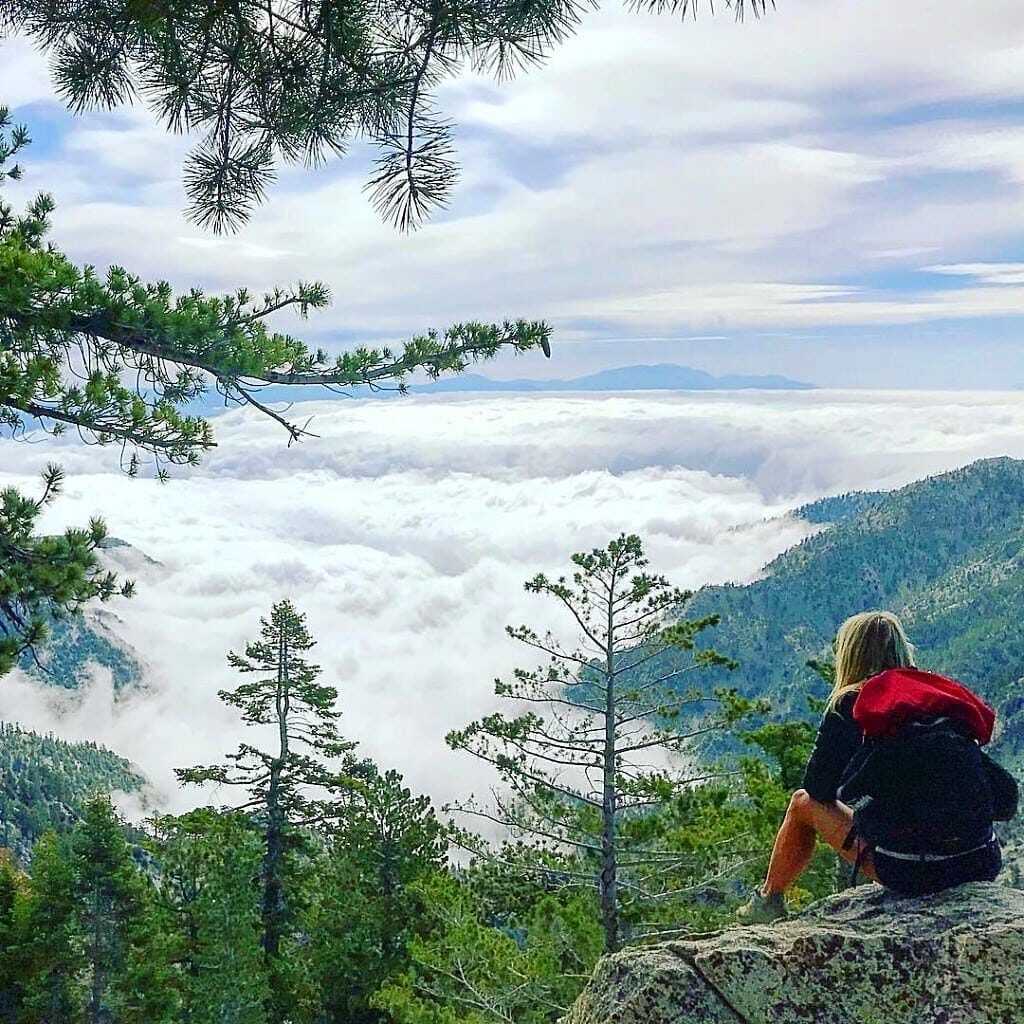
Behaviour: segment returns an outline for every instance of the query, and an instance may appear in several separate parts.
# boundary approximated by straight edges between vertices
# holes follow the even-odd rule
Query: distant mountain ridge
[[[778,375],[747,375],[731,374],[716,376],[705,371],[674,364],[637,365],[605,370],[578,378],[549,380],[523,379],[503,381],[470,374],[415,386],[415,391],[428,393],[474,391],[527,392],[579,391],[688,390],[812,390],[816,385]]]
[[[716,376],[704,371],[674,364],[637,364],[569,379],[532,379],[498,380],[471,373],[434,380],[416,380],[409,383],[409,394],[513,393],[672,391],[763,390],[813,390],[817,385],[773,374],[765,375],[731,374]],[[367,387],[351,387],[343,394],[330,391],[322,387],[304,386],[271,386],[260,389],[259,396],[261,403],[288,403],[352,398],[367,399],[371,398],[386,399],[401,397],[397,389],[373,390]],[[190,410],[193,414],[212,415],[234,406],[225,407],[220,396],[208,394],[192,403]]]

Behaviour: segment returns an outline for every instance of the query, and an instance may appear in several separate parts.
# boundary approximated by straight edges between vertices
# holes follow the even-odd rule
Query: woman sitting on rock
[[[737,913],[744,923],[763,923],[787,915],[783,895],[810,863],[818,836],[867,877],[903,894],[920,895],[970,881],[994,880],[1002,864],[1000,847],[992,828],[993,819],[1008,819],[1015,813],[1017,794],[1015,781],[979,749],[991,738],[995,712],[971,692],[952,680],[914,668],[913,650],[897,617],[887,612],[865,612],[848,618],[837,632],[835,681],[800,790],[794,793],[776,838],[765,883]]]

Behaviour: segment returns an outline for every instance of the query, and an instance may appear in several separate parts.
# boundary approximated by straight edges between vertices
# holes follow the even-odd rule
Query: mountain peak
[[[706,371],[670,363],[640,364],[602,370],[588,375],[567,379],[524,379],[500,381],[477,375],[470,375],[414,386],[413,391],[433,393],[475,391],[536,392],[570,391],[707,390],[806,390],[815,388],[813,384],[776,375],[745,375],[731,374],[716,376]]]

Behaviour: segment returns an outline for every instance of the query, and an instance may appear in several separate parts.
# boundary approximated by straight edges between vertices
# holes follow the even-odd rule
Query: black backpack
[[[1012,777],[987,756],[967,728],[954,718],[920,718],[904,722],[892,737],[866,739],[841,776],[837,798],[853,808],[855,833],[881,851],[946,856],[960,854],[987,841],[991,834],[993,820],[1007,820],[1016,813],[1017,787]]]

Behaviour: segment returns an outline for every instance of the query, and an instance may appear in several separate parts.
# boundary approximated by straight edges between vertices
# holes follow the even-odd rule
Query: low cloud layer
[[[817,497],[850,489],[892,487],[990,455],[1024,456],[1024,395],[815,393],[492,397],[484,399],[416,398],[394,402],[310,403],[292,411],[321,436],[289,449],[277,426],[246,411],[217,419],[218,449],[199,470],[179,472],[167,485],[117,474],[115,452],[73,444],[0,442],[0,483],[32,488],[45,460],[57,459],[69,470],[68,490],[47,515],[48,530],[103,514],[112,533],[138,549],[114,551],[139,584],[137,598],[108,605],[115,628],[147,662],[146,690],[116,701],[102,678],[81,696],[60,695],[16,675],[0,682],[0,717],[71,738],[98,739],[134,760],[153,778],[160,804],[179,810],[200,796],[176,790],[170,768],[218,760],[244,733],[215,692],[236,682],[224,656],[257,634],[259,617],[286,595],[309,616],[325,678],[339,688],[344,731],[382,764],[402,769],[412,786],[442,801],[486,789],[493,780],[488,770],[444,747],[444,733],[495,707],[491,681],[533,658],[503,635],[504,624],[524,622],[567,631],[555,608],[521,589],[531,574],[565,570],[569,555],[627,531],[643,535],[654,567],[682,586],[753,578],[768,560],[807,535],[811,527],[784,517],[786,510]]]

